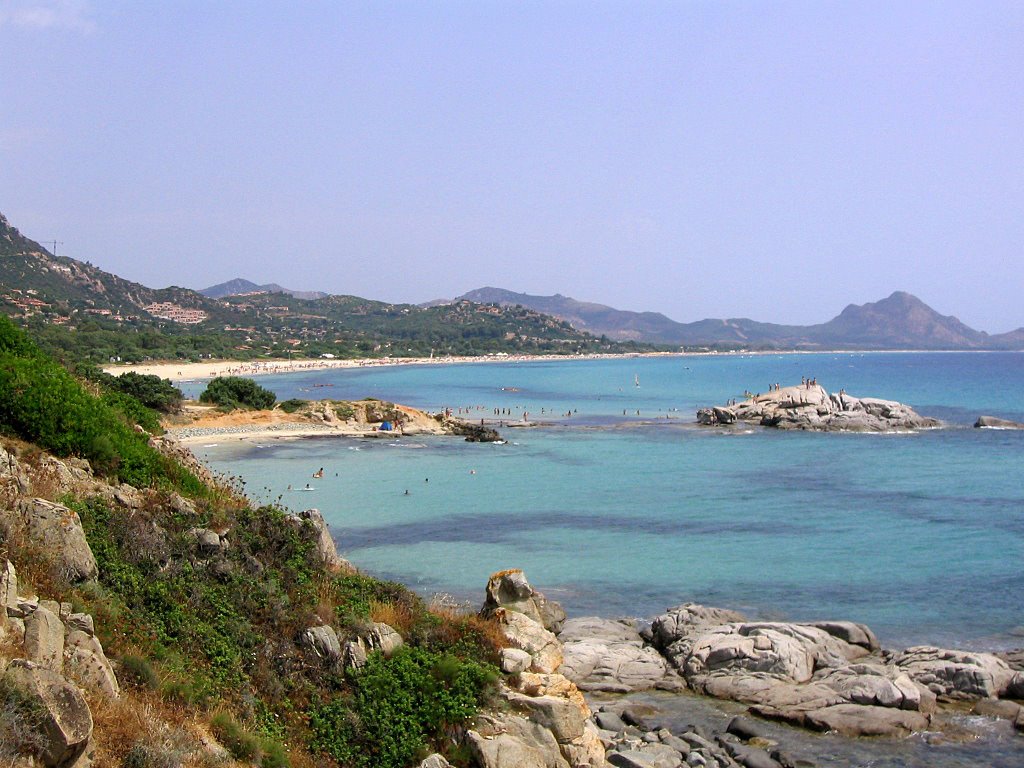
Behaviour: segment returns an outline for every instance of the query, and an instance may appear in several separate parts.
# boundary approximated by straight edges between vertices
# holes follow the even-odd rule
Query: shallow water
[[[869,623],[887,646],[927,643],[982,648],[1024,645],[1024,432],[970,429],[982,412],[1024,421],[1024,354],[896,354],[737,356],[374,368],[260,378],[282,397],[324,395],[339,399],[370,395],[429,408],[465,408],[472,418],[494,418],[494,407],[552,420],[545,428],[506,428],[507,445],[477,445],[449,438],[318,439],[196,448],[217,467],[249,479],[250,491],[293,507],[318,506],[330,523],[343,553],[365,570],[406,582],[424,593],[445,592],[476,601],[490,571],[521,566],[533,582],[576,614],[649,616],[688,599],[736,608],[755,616],[797,619],[846,618]],[[695,407],[725,401],[760,383],[790,383],[811,374],[829,389],[899,399],[955,425],[949,429],[894,435],[785,433],[755,429],[724,432],[692,425]],[[311,493],[288,492],[309,482],[317,487]],[[311,482],[310,474],[323,465],[327,477]]]
[[[506,445],[472,444],[444,437],[325,438],[195,447],[215,468],[246,478],[249,494],[297,508],[316,506],[326,515],[342,553],[365,571],[404,582],[428,596],[440,591],[479,604],[488,574],[503,567],[523,567],[533,584],[564,605],[570,614],[649,617],[686,600],[734,608],[756,617],[799,620],[848,618],[870,624],[887,648],[921,643],[980,649],[1024,646],[1024,432],[970,429],[982,413],[1024,422],[1024,354],[919,354],[733,356],[375,368],[260,377],[281,397],[350,399],[372,396],[430,409],[461,408],[471,418],[493,418],[496,408],[547,420],[543,428],[503,428]],[[811,375],[828,389],[900,400],[949,423],[950,428],[913,434],[880,435],[785,433],[754,429],[721,431],[694,426],[694,409],[801,379]],[[851,740],[772,725],[782,746],[821,765],[923,768],[1024,765],[1024,741],[1007,724],[980,718],[961,720],[981,738],[959,745],[921,735],[905,741]],[[693,697],[651,693],[637,697],[658,705],[663,720],[675,730],[694,721],[720,730],[740,706]],[[311,483],[315,491],[289,491]],[[324,478],[310,478],[322,466]]]

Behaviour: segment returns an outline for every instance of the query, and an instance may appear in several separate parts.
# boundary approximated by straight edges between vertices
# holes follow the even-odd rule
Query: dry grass
[[[387,624],[404,636],[408,635],[416,622],[416,616],[409,605],[371,600],[369,604],[370,610],[370,617],[373,622]]]
[[[336,607],[341,599],[340,592],[334,580],[328,577],[318,579],[316,604],[313,611],[318,619],[324,624],[337,626],[337,614]]]
[[[484,618],[476,614],[467,614],[455,609],[431,607],[429,612],[441,619],[441,625],[436,632],[448,642],[454,645],[459,639],[467,635],[472,635],[479,638],[486,647],[491,650],[496,659],[502,649],[509,647],[510,643],[498,621],[493,618]]]

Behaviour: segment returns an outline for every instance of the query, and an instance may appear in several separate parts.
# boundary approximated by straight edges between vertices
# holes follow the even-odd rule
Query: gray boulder
[[[25,618],[25,651],[29,660],[38,665],[58,673],[62,671],[65,636],[64,626],[57,616],[44,606],[40,605]]]
[[[665,659],[654,649],[646,645],[631,622],[601,619],[596,617],[585,617],[566,621],[558,638],[563,644],[563,661],[560,671],[582,690],[623,693],[654,688],[669,672]]]
[[[419,768],[451,768],[450,763],[441,754],[435,753],[427,757],[420,763]]]
[[[563,756],[558,743],[552,733],[541,725],[522,716],[510,713],[492,714],[479,718],[475,730],[468,730],[466,741],[477,765],[483,768],[569,768],[569,764]]]
[[[585,730],[586,716],[577,703],[566,698],[548,695],[540,696],[529,696],[506,690],[504,696],[513,708],[523,713],[529,720],[542,726],[551,732],[559,743],[565,744],[582,738]]]
[[[92,716],[87,703],[81,692],[58,673],[21,659],[11,661],[4,675],[8,682],[23,693],[38,708],[42,718],[40,731],[37,735],[42,737],[42,758],[44,765],[56,768],[66,768],[73,765],[87,750],[93,727]]]
[[[387,624],[378,622],[374,624],[366,639],[369,651],[380,651],[385,657],[389,657],[399,648],[403,645],[403,639],[399,633],[393,628]]]
[[[94,578],[97,574],[96,561],[85,536],[80,519],[77,513],[63,505],[38,498],[23,500],[19,506],[21,521],[30,540],[41,548],[60,576],[72,582],[78,582]]]
[[[193,539],[195,544],[196,555],[203,559],[207,559],[218,556],[223,550],[227,548],[227,541],[217,532],[209,529],[201,528],[193,528],[189,532]]]
[[[118,699],[120,695],[120,688],[115,674],[99,640],[95,637],[79,630],[69,632],[66,640],[64,665],[65,673],[77,681],[87,690],[110,699]]]
[[[803,721],[803,725],[825,731],[832,731],[847,736],[871,736],[904,737],[913,733],[927,730],[931,719],[923,713],[877,706],[864,706],[853,704],[841,704],[806,713]]]
[[[342,657],[342,648],[336,632],[329,624],[307,628],[300,637],[300,643],[322,660],[332,663],[338,662]]]
[[[308,509],[298,513],[297,519],[306,525],[315,543],[317,558],[331,571],[349,571],[354,570],[350,562],[341,557],[338,553],[336,545],[329,531],[328,526],[319,510],[315,509]]]
[[[530,667],[532,663],[532,658],[528,652],[515,648],[506,648],[501,650],[500,665],[501,671],[507,674],[517,674],[527,671]]]

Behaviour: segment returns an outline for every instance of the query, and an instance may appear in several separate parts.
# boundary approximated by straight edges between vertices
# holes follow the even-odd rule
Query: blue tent
[[[383,421],[378,429],[381,431],[392,431],[393,427],[392,422],[388,421]]]

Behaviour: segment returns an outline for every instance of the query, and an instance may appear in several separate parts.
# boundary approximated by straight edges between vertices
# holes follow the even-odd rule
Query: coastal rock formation
[[[766,427],[801,430],[878,432],[932,428],[941,426],[941,422],[919,415],[908,406],[894,401],[871,398],[857,398],[842,392],[830,394],[820,384],[781,387],[766,394],[757,394],[737,404],[700,409],[697,413],[698,423],[705,425],[728,425],[740,422],[759,424]]]
[[[563,663],[560,671],[583,691],[601,691],[621,693],[650,689],[664,683],[670,671],[663,657],[653,648],[645,644],[631,621],[601,619],[594,616],[567,620],[557,638],[563,643]]]
[[[976,428],[1002,429],[1015,430],[1019,430],[1024,429],[1024,423],[1015,422],[990,416],[980,416],[973,426]]]
[[[502,439],[498,431],[491,427],[488,427],[482,424],[475,424],[460,419],[448,418],[443,421],[445,429],[448,434],[464,436],[467,442],[497,442]]]
[[[296,520],[308,527],[310,536],[314,540],[317,556],[327,569],[333,572],[342,571],[353,571],[354,569],[350,562],[341,557],[338,553],[336,545],[331,535],[326,522],[318,509],[308,509],[298,513]]]
[[[559,632],[566,617],[565,612],[557,602],[547,600],[543,594],[533,589],[521,569],[509,569],[491,574],[486,588],[484,605],[482,611],[483,615],[489,615],[499,608],[524,614],[551,632]]]
[[[927,727],[935,697],[902,668],[877,660],[878,642],[866,626],[850,622],[792,623],[736,621],[738,614],[689,604],[653,620],[652,636],[656,645],[682,674],[691,688],[705,694],[749,703],[756,714],[815,728],[835,730],[854,735],[903,735]],[[725,623],[710,623],[725,618]]]
[[[950,699],[996,698],[1002,697],[1024,698],[1024,673],[1014,670],[1003,660],[993,654],[941,649],[929,646],[919,646],[909,648],[892,656],[891,662],[913,680],[932,691],[935,695]]]
[[[499,692],[508,709],[478,719],[476,728],[467,732],[466,742],[479,765],[491,768],[534,766],[541,768],[600,768],[605,765],[605,751],[589,708],[576,684],[560,672],[563,656],[562,643],[548,627],[560,629],[565,619],[565,611],[532,588],[521,570],[514,569],[495,573],[488,581],[482,615],[494,617],[509,643],[524,654],[503,654],[503,667],[518,670],[505,680]]]

